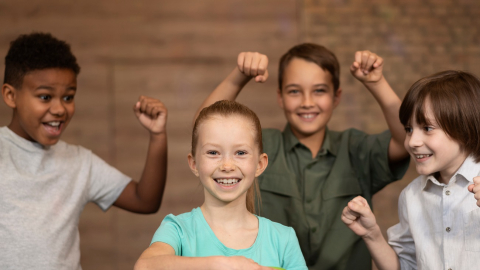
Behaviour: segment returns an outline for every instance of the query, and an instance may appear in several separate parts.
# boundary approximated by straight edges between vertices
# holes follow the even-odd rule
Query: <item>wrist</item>
[[[372,228],[370,228],[368,233],[363,236],[362,237],[365,242],[372,242],[376,241],[382,237],[383,237],[379,226],[377,225],[379,224],[375,224]]]
[[[377,87],[385,83],[386,81],[385,77],[384,77],[382,73],[382,75],[378,80],[372,81],[363,81],[363,83],[368,89],[372,89]]]
[[[232,72],[229,77],[229,79],[230,83],[236,86],[241,87],[242,87],[248,83],[253,77],[245,75],[244,73],[240,71],[238,67],[236,67]]]
[[[161,141],[165,140],[166,136],[166,130],[164,130],[159,132],[153,133],[155,132],[150,132],[150,141],[152,142]]]

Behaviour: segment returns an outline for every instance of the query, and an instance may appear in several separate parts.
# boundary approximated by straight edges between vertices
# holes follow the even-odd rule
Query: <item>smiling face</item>
[[[436,121],[431,106],[430,101],[427,99],[425,103],[425,117],[428,124],[423,125],[416,123],[415,116],[411,121],[411,125],[405,127],[406,130],[405,147],[415,162],[417,173],[424,175],[428,175],[438,173],[437,178],[440,182],[447,184],[453,175],[463,163],[467,155],[461,148],[460,144],[449,137]]]
[[[14,109],[12,120],[8,127],[19,136],[31,141],[37,142],[42,145],[53,145],[57,143],[75,111],[74,97],[76,92],[76,76],[74,72],[68,69],[62,69],[52,68],[52,69],[33,70],[25,75],[20,89],[16,89],[10,85],[5,84],[2,89],[3,97],[8,106]]]
[[[284,71],[282,88],[277,94],[279,106],[282,108],[295,136],[300,139],[321,134],[323,135],[327,124],[331,117],[334,109],[339,103],[341,95],[341,89],[334,91],[331,74],[320,67],[316,64],[299,58],[293,58]]]
[[[266,154],[260,153],[257,143],[255,141],[256,136],[254,128],[252,124],[247,118],[237,115],[227,116],[213,115],[206,119],[197,127],[198,133],[198,140],[196,146],[195,157],[189,154],[188,159],[190,168],[200,179],[205,189],[205,201],[219,203],[222,205],[234,202],[238,202],[245,205],[247,191],[252,184],[255,178],[263,172],[266,167],[267,161]]]

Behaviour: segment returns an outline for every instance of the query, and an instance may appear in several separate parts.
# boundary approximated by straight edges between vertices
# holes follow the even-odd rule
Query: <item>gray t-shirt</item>
[[[80,262],[80,257],[78,223],[81,212],[88,202],[94,202],[105,212],[116,200],[131,179],[108,164],[90,151],[80,146],[70,145],[62,141],[50,147],[44,147],[39,144],[23,139],[6,127],[0,127],[0,269],[81,269]]]

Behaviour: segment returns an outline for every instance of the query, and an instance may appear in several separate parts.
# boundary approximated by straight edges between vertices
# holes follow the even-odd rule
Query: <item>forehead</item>
[[[299,58],[293,58],[286,67],[284,71],[283,78],[283,83],[285,86],[291,83],[320,84],[325,84],[333,86],[332,76],[329,71],[325,70],[318,65],[316,63]]]
[[[228,138],[234,140],[241,140],[243,141],[248,140],[255,139],[256,132],[254,124],[246,117],[239,115],[231,115],[227,116],[217,115],[212,115],[205,119],[201,123],[198,127],[198,139],[204,141],[213,141],[218,140],[222,138]]]
[[[64,87],[69,87],[76,86],[76,75],[72,70],[68,69],[51,68],[47,69],[35,70],[31,71],[26,74],[23,79],[22,88],[35,88],[41,86]]]

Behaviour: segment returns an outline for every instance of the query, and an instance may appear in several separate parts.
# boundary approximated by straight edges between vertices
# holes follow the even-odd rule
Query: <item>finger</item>
[[[474,177],[473,180],[474,184],[476,185],[480,185],[480,176],[476,176],[478,177]]]
[[[355,59],[354,63],[355,61],[358,65],[357,66],[357,68],[360,67],[360,63],[362,62],[362,53],[361,51],[357,51],[355,54]]]
[[[369,205],[367,201],[364,197],[360,196],[358,196],[353,199],[351,200],[358,203],[359,205],[369,207]]]
[[[265,75],[267,73],[268,61],[268,57],[265,55],[260,55],[260,57],[258,65],[258,75]]]
[[[348,207],[353,211],[360,215],[361,216],[367,217],[371,215],[371,211],[369,207],[362,204],[357,201],[353,200],[348,203]]]
[[[354,211],[348,206],[346,206],[342,212],[342,219],[346,224],[350,224],[354,221],[359,217],[360,217],[360,214]]]
[[[371,71],[372,69],[372,67],[377,58],[376,54],[372,53],[371,53],[368,58],[367,61],[365,68],[366,71]]]
[[[238,55],[237,60],[237,65],[239,69],[242,73],[244,72],[244,68],[245,54],[246,53],[242,52]]]
[[[249,52],[247,52],[245,56],[244,63],[244,74],[248,76],[251,76],[251,67],[253,58],[251,53]]]
[[[252,53],[252,60],[250,68],[250,75],[252,76],[256,76],[260,74],[258,74],[260,59],[260,54],[256,52],[254,53]]]
[[[474,193],[473,191],[474,187],[474,185],[472,184],[468,186],[468,191]]]
[[[258,82],[262,83],[266,81],[267,80],[269,75],[268,71],[267,70],[264,75],[260,75],[256,77],[255,76],[255,81]]]
[[[480,200],[480,192],[476,192],[478,193],[474,193],[474,197],[477,201]]]
[[[369,55],[370,57],[370,52],[366,50],[367,51],[363,51],[361,57],[362,55],[361,64],[361,69],[364,70],[366,69],[366,64],[367,66]]]
[[[359,69],[360,65],[358,62],[353,62],[351,66],[350,67],[350,71],[353,73],[357,71]]]
[[[381,66],[382,66],[384,61],[382,57],[379,57],[377,54],[377,58],[373,65],[373,68],[377,68]]]

